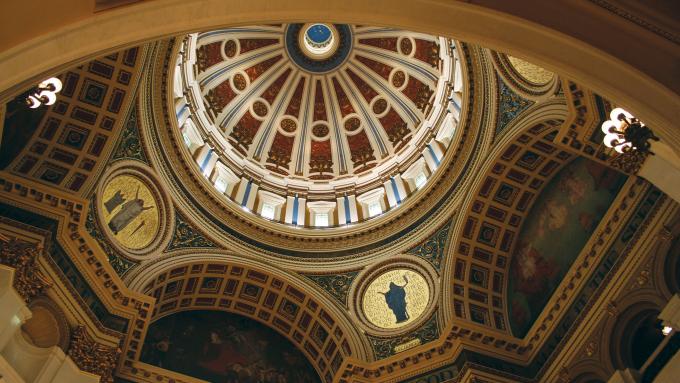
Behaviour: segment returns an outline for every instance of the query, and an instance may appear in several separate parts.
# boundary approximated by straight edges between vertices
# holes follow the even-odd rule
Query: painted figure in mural
[[[110,213],[117,207],[125,202],[126,200],[124,196],[121,191],[122,190],[117,190],[113,196],[107,201],[104,204],[108,212],[109,213]]]
[[[381,293],[385,296],[385,300],[388,306],[393,312],[396,318],[396,323],[401,323],[407,321],[409,317],[406,307],[407,307],[405,286],[409,283],[406,275],[403,276],[405,283],[402,287],[391,281],[387,292]]]
[[[116,235],[122,230],[144,211],[150,209],[154,206],[145,207],[143,200],[139,198],[139,185],[135,197],[135,199],[125,202],[122,206],[121,210],[112,217],[108,224],[109,227]]]

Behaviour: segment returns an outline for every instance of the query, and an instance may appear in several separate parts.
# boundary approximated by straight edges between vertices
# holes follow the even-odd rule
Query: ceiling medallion
[[[430,265],[420,259],[410,256],[395,256],[388,262],[368,270],[359,275],[350,294],[354,297],[352,309],[366,327],[367,332],[382,336],[389,336],[407,332],[417,327],[430,317],[433,312],[439,288],[436,284],[436,273]]]
[[[425,310],[429,302],[429,288],[423,276],[412,270],[399,268],[384,272],[371,281],[365,291],[362,298],[362,310],[367,319],[373,324],[380,328],[389,329],[401,327],[410,323],[419,318]]]
[[[115,167],[104,176],[96,194],[95,206],[100,226],[111,244],[124,254],[135,259],[141,259],[166,244],[169,240],[168,229],[171,214],[166,196],[162,194],[150,172],[144,167],[132,165],[127,161],[123,161],[120,165]]]

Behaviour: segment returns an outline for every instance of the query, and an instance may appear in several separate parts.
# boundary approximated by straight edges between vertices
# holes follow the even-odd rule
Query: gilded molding
[[[120,137],[117,145],[109,162],[121,159],[128,159],[137,160],[149,164],[144,148],[143,141],[141,138],[138,127],[137,97],[133,102],[133,106]]]
[[[95,374],[100,376],[100,383],[114,383],[113,375],[121,350],[117,347],[111,347],[100,344],[94,341],[87,331],[85,326],[79,325],[73,329],[71,339],[68,355],[76,364],[81,370]]]
[[[215,248],[219,247],[215,243],[208,239],[203,234],[187,221],[185,217],[180,212],[175,212],[175,222],[173,235],[171,241],[165,251],[170,251],[181,248]]]
[[[39,296],[44,294],[51,284],[39,269],[37,259],[43,250],[37,248],[33,245],[13,239],[8,241],[0,240],[0,263],[4,264],[15,269],[13,284],[15,289],[19,294],[27,303]]]
[[[303,275],[311,280],[325,290],[342,304],[347,307],[348,305],[347,299],[351,285],[356,276],[358,275],[359,271],[352,271],[339,274],[317,275]]]

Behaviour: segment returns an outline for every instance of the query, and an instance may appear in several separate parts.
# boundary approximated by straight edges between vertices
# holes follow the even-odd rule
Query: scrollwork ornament
[[[121,350],[117,347],[111,347],[100,344],[94,341],[88,333],[85,326],[78,326],[72,331],[71,344],[68,354],[80,369],[100,376],[100,383],[113,383],[113,375]]]
[[[650,153],[636,150],[631,150],[615,156],[610,159],[609,163],[612,168],[616,169],[628,174],[635,175],[637,174],[644,163],[649,154]]]
[[[37,258],[42,251],[34,245],[14,239],[6,241],[0,241],[0,263],[4,264],[15,269],[14,279],[13,284],[15,289],[24,300],[28,303],[34,298],[43,294],[51,285],[49,281],[40,271],[36,262]]]

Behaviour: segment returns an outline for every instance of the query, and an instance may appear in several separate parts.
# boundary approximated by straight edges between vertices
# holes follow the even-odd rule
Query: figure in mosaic
[[[107,201],[104,204],[105,207],[110,214],[116,207],[117,207],[125,202],[126,200],[121,190],[117,190],[113,196]]]
[[[113,233],[117,235],[122,230],[144,211],[153,208],[153,206],[144,207],[144,200],[139,198],[139,186],[134,200],[125,202],[122,206],[121,210],[112,217],[108,224]]]
[[[405,274],[403,278],[405,282],[404,286],[400,286],[391,281],[387,292],[380,292],[385,296],[385,300],[388,306],[393,312],[396,318],[396,323],[404,322],[408,320],[409,316],[407,311],[406,292],[405,288],[408,283],[408,279]]]

